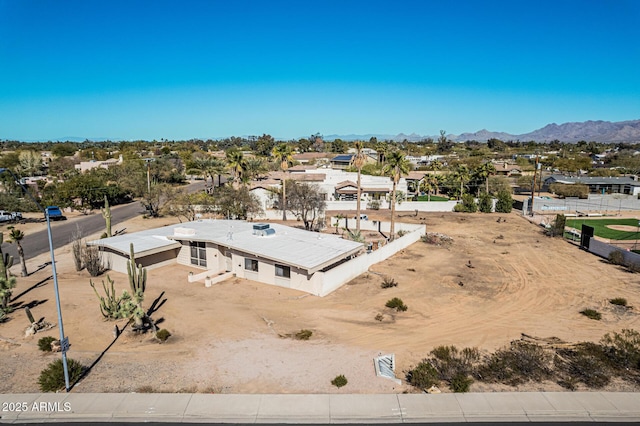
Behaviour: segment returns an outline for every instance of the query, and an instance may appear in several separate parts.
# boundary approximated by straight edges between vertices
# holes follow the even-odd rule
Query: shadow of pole
[[[88,376],[91,371],[108,351],[117,341],[131,323],[133,321],[129,320],[125,325],[118,333],[117,335],[113,340],[102,352],[93,362],[90,366],[83,371],[79,378],[72,383],[69,388],[69,393],[75,386],[75,385],[82,381],[86,376]]]
[[[49,280],[53,278],[54,277],[50,276],[48,277],[43,279],[32,286],[26,289],[22,292],[11,299],[10,302],[14,302],[15,301],[29,292],[43,285]]]
[[[121,330],[119,330],[117,335],[113,340],[102,352],[93,362],[89,367],[84,370],[80,377],[71,384],[69,390],[70,391],[81,381],[88,376],[92,369],[99,363],[102,358],[108,351],[117,341],[133,321],[130,319]],[[148,311],[147,315],[149,316],[153,313],[157,311],[168,299],[161,300],[165,293],[166,292],[162,292],[154,301]],[[163,319],[160,319],[157,323],[163,322]]]

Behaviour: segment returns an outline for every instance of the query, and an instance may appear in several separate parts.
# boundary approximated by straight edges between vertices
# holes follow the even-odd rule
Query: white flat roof
[[[124,254],[129,253],[129,244],[133,242],[135,255],[142,255],[146,252],[156,252],[175,247],[178,241],[198,241],[209,242],[250,254],[256,257],[268,259],[288,265],[295,266],[313,273],[363,249],[364,244],[344,239],[336,235],[308,231],[279,224],[269,223],[270,228],[275,230],[275,234],[268,236],[253,235],[253,225],[258,223],[235,220],[202,220],[173,225],[94,241],[89,244],[105,246]],[[175,234],[175,228],[187,228],[195,231],[193,235],[185,235],[179,231]]]

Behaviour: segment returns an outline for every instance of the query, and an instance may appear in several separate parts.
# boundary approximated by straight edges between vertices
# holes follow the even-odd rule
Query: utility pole
[[[534,216],[534,206],[535,188],[537,172],[539,167],[539,158],[537,153],[536,152],[536,156],[534,172],[532,183],[531,192],[531,216]]]

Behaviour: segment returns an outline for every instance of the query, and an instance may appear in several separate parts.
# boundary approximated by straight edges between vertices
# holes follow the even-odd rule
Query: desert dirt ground
[[[190,266],[169,266],[149,271],[145,304],[148,308],[157,297],[164,302],[152,316],[173,334],[166,343],[158,345],[150,335],[138,336],[126,330],[114,343],[112,322],[104,322],[87,271],[75,272],[69,245],[56,251],[65,333],[70,337],[71,347],[68,356],[92,367],[88,375],[74,387],[73,392],[133,392],[137,391],[253,393],[393,393],[413,390],[408,386],[375,376],[372,359],[380,353],[395,353],[399,378],[438,345],[472,346],[488,352],[521,337],[521,333],[541,337],[557,337],[568,342],[597,341],[606,333],[628,328],[640,330],[638,309],[624,310],[607,303],[610,298],[625,297],[632,306],[640,307],[640,275],[628,273],[564,241],[543,236],[541,228],[514,214],[400,213],[398,221],[425,223],[428,232],[442,233],[454,238],[451,245],[436,246],[418,242],[324,298],[235,278],[206,289],[203,283],[187,283]],[[29,305],[35,317],[57,322],[50,266],[46,266],[48,253],[28,261],[30,276],[19,279],[14,293],[16,310],[0,328],[0,393],[38,392],[37,379],[40,371],[60,355],[39,352],[36,341],[44,335],[58,336],[58,327],[34,336],[23,337],[28,323],[21,306]],[[474,382],[471,391],[520,390],[563,390],[550,382],[510,388]],[[126,223],[128,232],[177,222],[174,218],[156,219],[136,218]],[[383,306],[391,297],[400,297],[408,306],[407,312],[395,312]],[[314,331],[310,340],[301,342],[285,336],[305,328]],[[127,276],[109,271],[119,292],[128,286]],[[591,307],[603,313],[602,321],[590,320],[578,312]],[[347,376],[348,385],[339,389],[329,383],[338,373]],[[396,288],[382,289],[380,284],[386,275],[400,283]],[[368,212],[370,220],[388,218],[388,212]],[[636,390],[619,382],[613,390]],[[17,258],[11,272],[19,276],[20,268]],[[100,287],[105,275],[92,279]],[[382,313],[382,322],[374,319]]]

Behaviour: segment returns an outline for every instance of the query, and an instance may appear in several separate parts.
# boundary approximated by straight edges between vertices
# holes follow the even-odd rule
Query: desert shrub
[[[610,299],[609,302],[614,305],[626,307],[627,305],[627,300],[624,298],[613,298],[615,299]]]
[[[425,359],[414,368],[409,371],[406,376],[406,380],[413,386],[422,389],[426,389],[437,384],[439,375],[438,372],[430,362]]]
[[[624,263],[624,254],[619,250],[615,250],[611,252],[610,252],[608,256],[608,258],[609,262],[615,265],[623,265]]]
[[[373,318],[378,321],[382,321],[384,318],[383,314],[379,313]]]
[[[452,238],[444,234],[436,233],[428,233],[421,237],[421,242],[422,241],[428,244],[441,245],[450,244],[454,241]]]
[[[561,214],[557,214],[549,229],[547,229],[547,234],[552,237],[563,237],[566,224],[566,219],[565,215]]]
[[[389,288],[396,287],[398,284],[396,280],[390,277],[384,277],[382,282],[381,284],[381,288],[385,289]]]
[[[52,352],[51,343],[57,340],[55,337],[50,336],[46,336],[41,338],[38,340],[38,347],[40,351],[47,352]]]
[[[478,203],[478,209],[480,212],[487,213],[491,213],[492,211],[492,198],[488,193],[484,192],[480,195]]]
[[[450,383],[450,389],[454,392],[459,393],[468,392],[471,384],[473,383],[473,379],[467,375],[461,373],[457,373],[452,379]]]
[[[148,385],[145,385],[141,386],[136,389],[136,393],[156,393],[156,391],[152,386]]]
[[[550,191],[561,197],[578,197],[582,199],[587,199],[589,192],[589,187],[584,184],[572,184],[556,183],[552,183],[549,187]]]
[[[407,232],[409,231],[403,230],[398,230],[400,231],[396,231],[398,232],[396,233],[398,237],[401,237],[409,233]]]
[[[379,210],[380,208],[380,201],[376,200],[373,200],[369,202],[367,206],[367,209],[374,210]]]
[[[597,311],[593,309],[588,308],[581,311],[580,312],[580,313],[589,318],[595,320],[600,320],[601,318],[601,314]]]
[[[83,255],[83,259],[85,267],[91,276],[94,277],[101,275],[105,270],[103,266],[102,259],[102,255],[97,246],[87,246],[84,250]]]
[[[300,340],[309,340],[313,333],[311,330],[306,329],[302,329],[294,335],[295,339]]]
[[[558,383],[569,388],[575,388],[575,383],[581,382],[589,387],[596,388],[600,388],[608,384],[610,380],[611,374],[607,357],[601,345],[589,342],[577,344],[574,348],[562,348],[557,350],[557,354],[554,359],[557,374],[559,374],[560,379]]]
[[[347,238],[351,240],[357,242],[363,243],[365,242],[365,238],[360,231],[353,230],[355,231],[348,230],[347,233]]]
[[[513,386],[530,380],[535,381],[541,381],[546,379],[551,376],[550,360],[550,355],[545,352],[543,348],[538,345],[530,343],[516,341],[512,343],[510,347],[499,349],[485,359],[478,367],[475,372],[475,377],[482,381],[505,383]]]
[[[636,262],[632,262],[627,265],[628,270],[631,272],[636,273],[640,273],[640,263]]]
[[[409,308],[403,302],[401,298],[394,297],[386,302],[385,306],[389,308],[395,309],[398,311],[405,311]]]
[[[331,384],[339,388],[344,386],[347,385],[348,381],[346,377],[343,375],[337,375],[331,382]]]
[[[440,379],[451,382],[455,376],[461,374],[466,376],[472,373],[475,365],[480,360],[480,355],[477,348],[464,348],[461,352],[454,346],[440,346],[435,348],[431,351],[429,360],[439,374]]]
[[[156,332],[156,338],[161,342],[165,342],[171,335],[171,333],[166,329],[161,329]]]
[[[38,381],[41,391],[46,392],[55,392],[65,387],[65,380],[62,359],[57,359],[49,364],[45,369],[41,371]],[[84,365],[72,359],[67,359],[68,373],[70,382],[72,383],[78,380],[82,375],[86,368]]]
[[[636,369],[640,370],[640,333],[634,330],[624,329],[619,333],[607,334],[602,338],[601,343],[608,357],[616,368],[629,369]]]
[[[478,209],[478,206],[472,194],[464,194],[462,197],[462,202],[454,206],[454,211],[459,212],[475,213]]]

